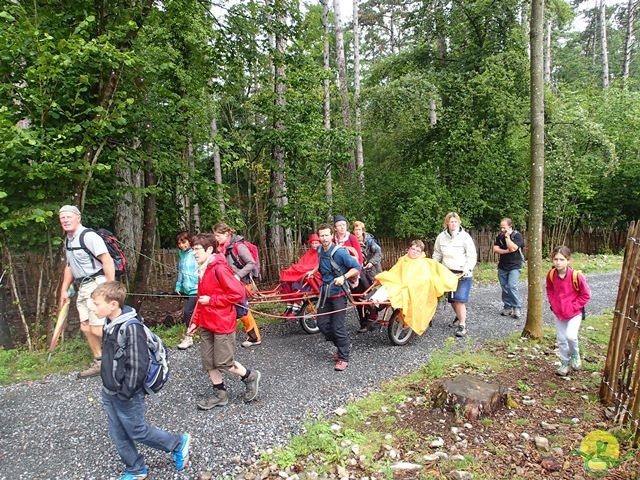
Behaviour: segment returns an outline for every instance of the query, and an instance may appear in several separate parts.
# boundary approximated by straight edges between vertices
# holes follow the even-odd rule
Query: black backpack
[[[96,230],[88,228],[82,231],[79,238],[80,248],[86,252],[94,259],[99,262],[99,260],[86,246],[84,239],[85,234],[88,232],[94,232],[100,236],[106,245],[108,252],[112,258],[114,263],[116,280],[120,280],[126,272],[126,268],[127,260],[120,246],[120,242],[114,234],[108,230],[101,228]],[[69,247],[69,240],[67,237],[66,242],[66,250],[75,250],[76,248]],[[104,274],[102,269],[94,275],[96,276]]]

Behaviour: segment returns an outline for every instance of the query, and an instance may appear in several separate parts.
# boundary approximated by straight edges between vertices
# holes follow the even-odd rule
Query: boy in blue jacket
[[[111,281],[99,285],[92,294],[96,315],[105,318],[102,341],[102,353],[101,376],[103,384],[101,397],[107,416],[109,433],[126,468],[119,480],[133,480],[146,479],[149,474],[143,457],[137,450],[136,443],[141,443],[153,448],[172,453],[175,466],[178,471],[183,470],[189,459],[190,435],[186,433],[180,435],[167,432],[146,424],[144,416],[145,406],[145,396],[144,383],[149,363],[149,352],[146,335],[141,324],[134,322],[126,326],[124,355],[116,357],[119,349],[117,338],[119,329],[123,323],[137,315],[135,309],[124,305],[127,290],[121,282]]]

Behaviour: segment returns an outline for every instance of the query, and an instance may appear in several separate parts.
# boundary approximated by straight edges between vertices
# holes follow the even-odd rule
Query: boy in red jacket
[[[235,348],[235,334],[237,320],[235,304],[241,302],[245,297],[246,291],[244,285],[236,279],[224,256],[216,254],[216,241],[213,234],[198,234],[192,238],[192,249],[199,267],[198,272],[199,279],[198,284],[197,305],[189,331],[191,335],[197,327],[201,328],[203,366],[208,373],[213,385],[214,395],[197,402],[197,407],[205,411],[215,407],[227,405],[228,399],[222,375],[224,370],[241,378],[246,385],[244,402],[251,402],[257,397],[261,374],[258,370],[251,371],[234,360]]]

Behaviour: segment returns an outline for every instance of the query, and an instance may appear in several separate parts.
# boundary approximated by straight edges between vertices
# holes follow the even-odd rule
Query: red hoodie
[[[561,321],[567,321],[581,314],[583,308],[589,300],[591,296],[590,290],[583,275],[578,275],[578,291],[575,290],[572,281],[573,269],[568,267],[567,272],[564,278],[560,278],[556,270],[551,281],[548,274],[546,281],[546,291],[549,303],[554,314]]]
[[[240,302],[245,298],[246,292],[244,285],[236,279],[224,256],[216,253],[210,260],[203,275],[199,280],[197,296],[209,296],[210,300],[208,306],[198,303],[193,316],[193,324],[219,334],[229,334],[236,330],[237,325],[235,304]]]

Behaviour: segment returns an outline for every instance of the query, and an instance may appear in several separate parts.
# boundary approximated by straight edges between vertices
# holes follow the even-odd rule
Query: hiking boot
[[[455,327],[459,322],[459,320],[457,316],[452,320],[454,321],[450,322],[448,326],[451,327]]]
[[[202,410],[209,410],[215,407],[220,407],[224,406],[228,404],[228,398],[226,390],[222,390],[214,389],[214,394],[208,398],[198,401],[197,407]]]
[[[148,476],[148,470],[145,466],[144,468],[135,473],[127,472],[123,473],[119,480],[143,480],[147,478]]]
[[[518,319],[520,318],[522,314],[521,309],[517,308],[514,308],[511,315],[513,318]]]
[[[181,342],[177,345],[177,348],[181,350],[185,350],[193,346],[193,337],[191,336],[185,336]]]
[[[348,362],[343,360],[338,360],[340,361],[337,361],[334,367],[334,370],[337,371],[344,371],[348,366]]]
[[[182,471],[188,462],[190,454],[189,447],[190,449],[191,436],[187,433],[182,433],[182,441],[178,448],[174,450],[172,454],[176,470],[178,471]]]
[[[244,397],[244,401],[248,403],[252,401],[257,397],[259,388],[259,382],[261,378],[261,374],[258,370],[253,370],[250,374],[246,380],[242,380],[246,383],[246,389]]]
[[[261,340],[251,341],[253,340],[248,339],[241,343],[241,346],[244,348],[249,348],[253,346],[257,346],[261,344],[262,343]]]
[[[500,315],[503,316],[511,316],[514,314],[512,308],[507,308],[505,307],[502,311]]]
[[[561,361],[561,363],[560,367],[556,370],[556,374],[559,376],[563,376],[563,377],[568,375],[570,368],[569,361]]]
[[[581,370],[582,366],[581,358],[580,357],[579,353],[575,354],[570,355],[570,365],[573,370],[577,371]]]
[[[455,336],[459,337],[463,337],[466,336],[467,331],[466,330],[466,325],[463,325],[459,324],[456,329],[455,334]]]
[[[80,379],[88,378],[100,375],[101,365],[101,360],[94,359],[92,365],[88,368],[78,373],[77,378]],[[147,477],[142,477],[145,478]]]

